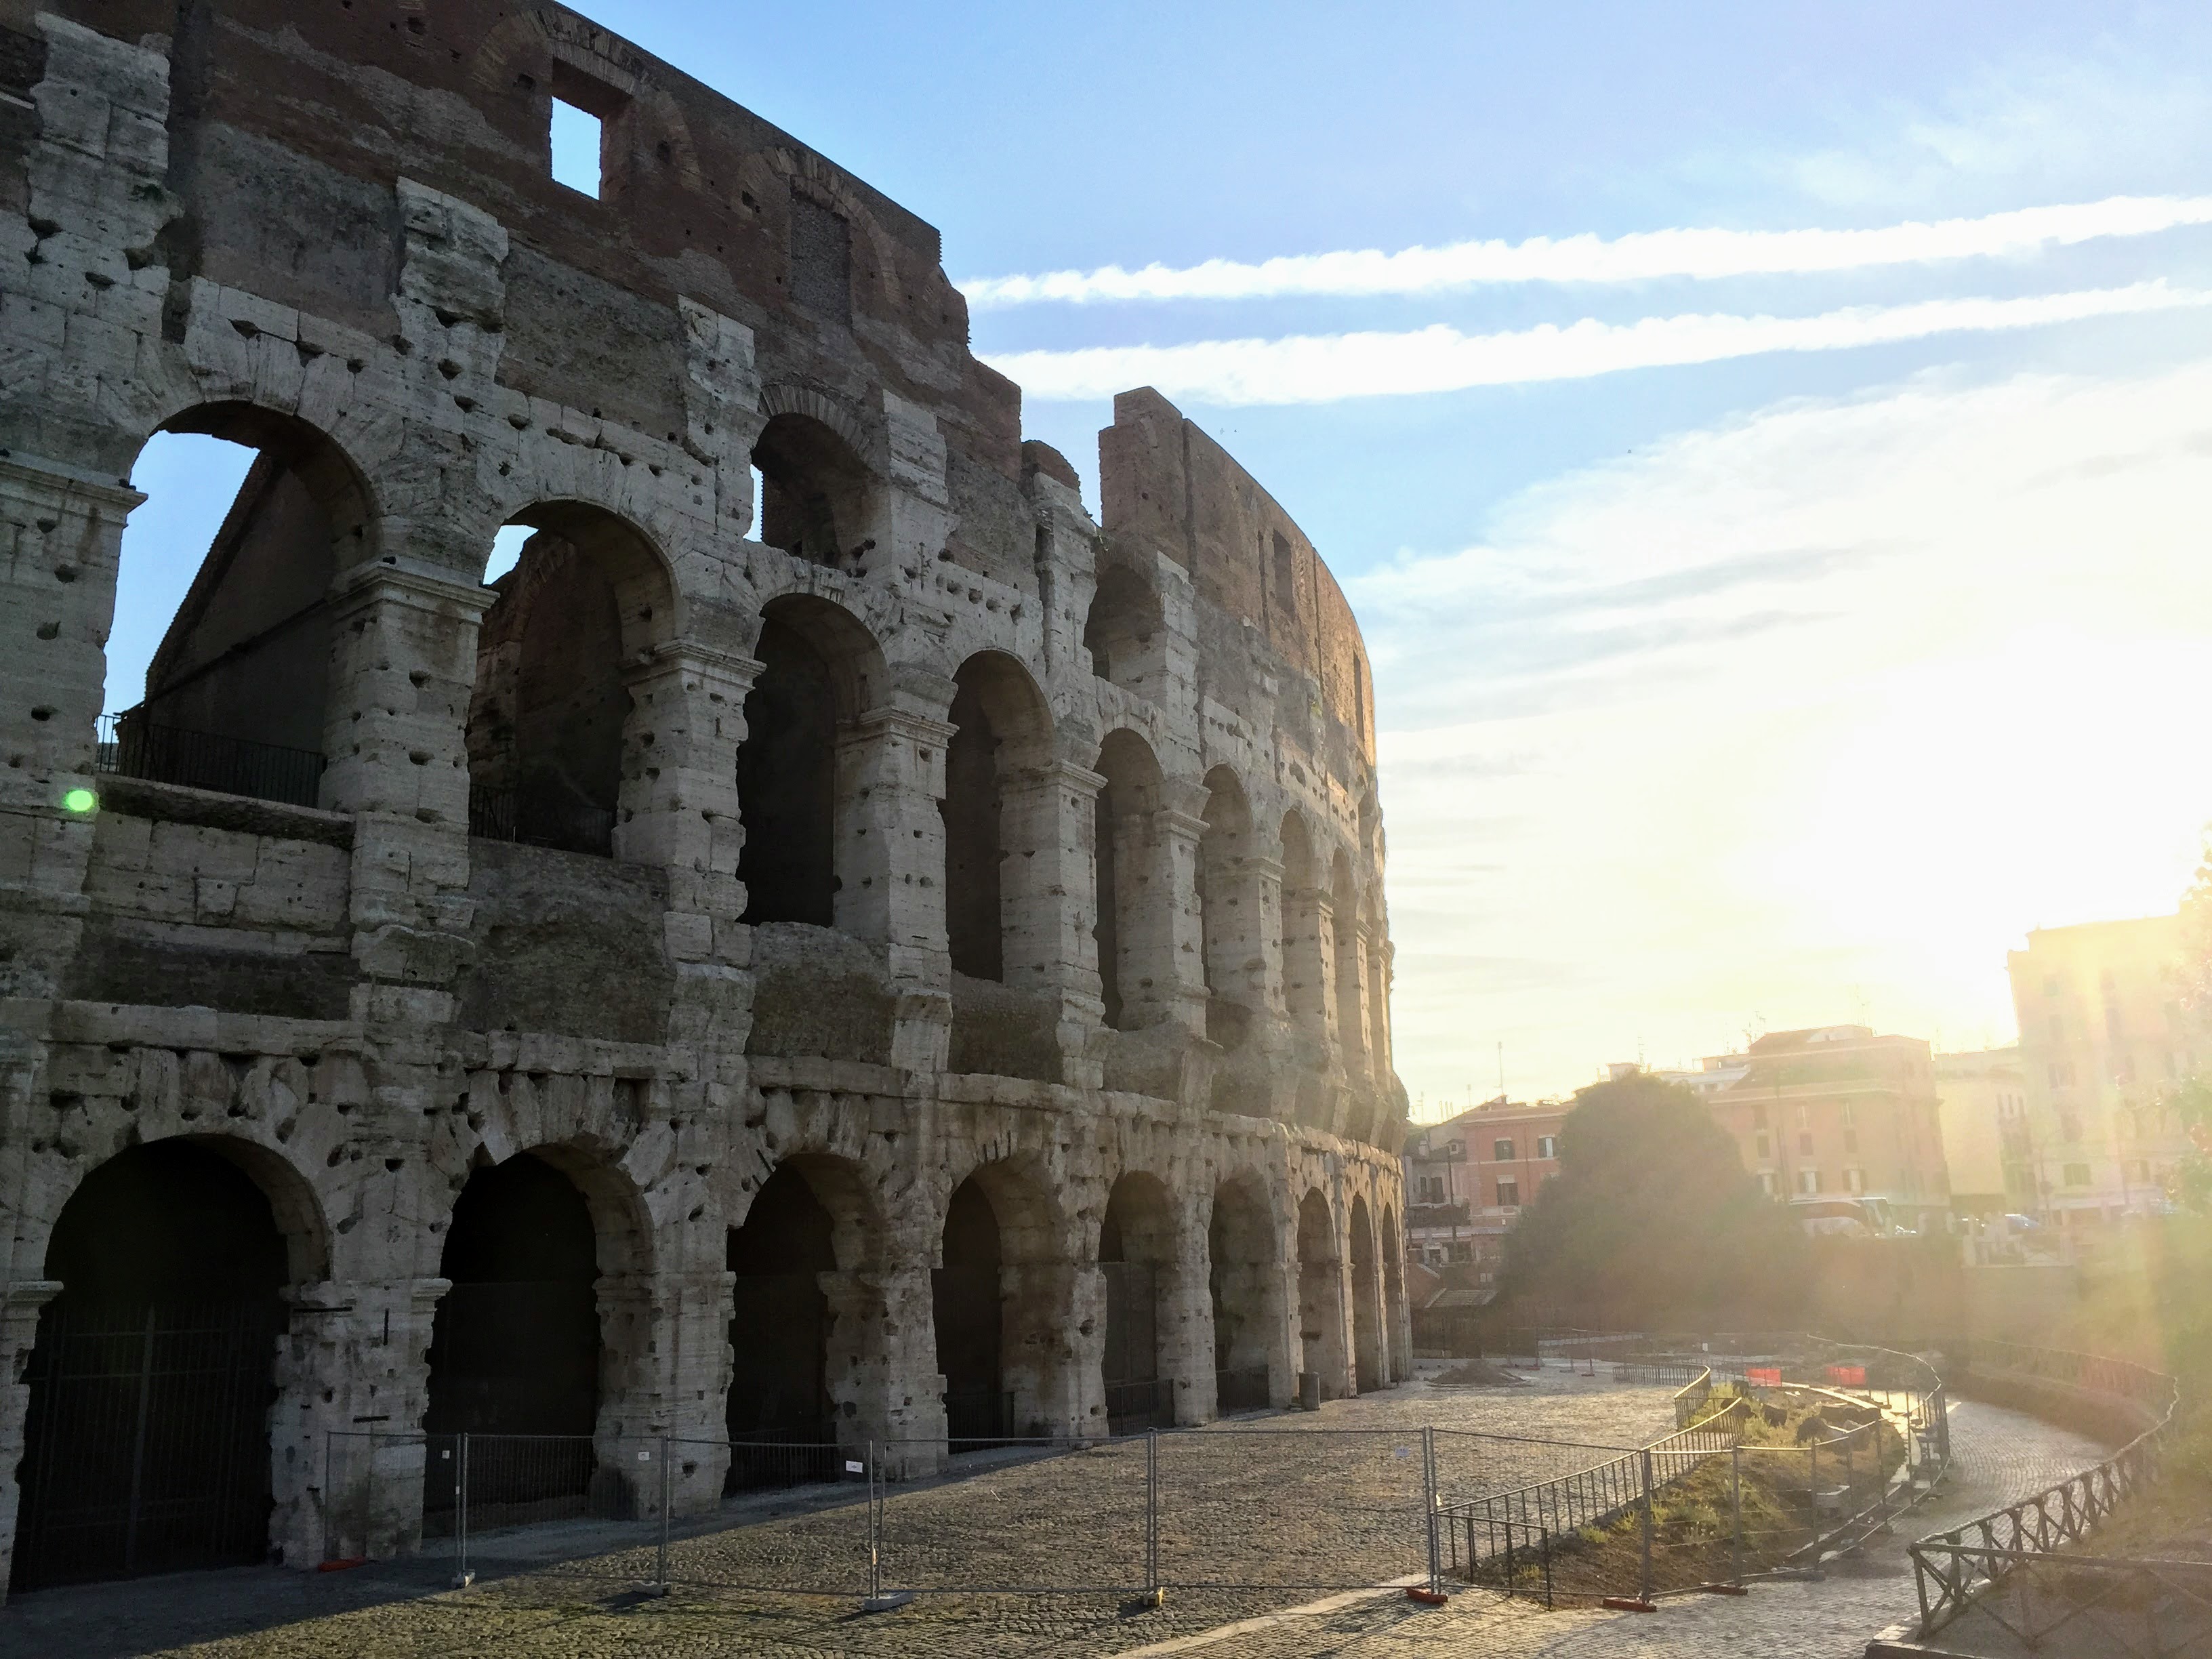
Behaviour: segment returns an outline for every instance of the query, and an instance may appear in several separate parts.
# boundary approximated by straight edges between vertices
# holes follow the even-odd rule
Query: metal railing
[[[1223,1413],[1266,1409],[1271,1405],[1269,1373],[1266,1365],[1220,1369],[1216,1371],[1217,1411]]]
[[[2039,1492],[1910,1546],[1923,1636],[1972,1613],[2033,1645],[2076,1620],[2088,1619],[2124,1651],[2157,1654],[2212,1651],[2212,1565],[2109,1559],[2068,1553],[2127,1499],[2154,1481],[2180,1401],[2175,1378],[2131,1362],[2069,1352],[1978,1341],[1959,1346],[1971,1363],[1986,1362],[2012,1376],[2123,1403],[2149,1418],[2149,1425],[2107,1458]]]
[[[1168,1380],[1156,1378],[1108,1382],[1103,1386],[1109,1433],[1118,1436],[1149,1429],[1173,1426],[1173,1383]]]
[[[471,784],[469,800],[469,832],[472,836],[599,856],[611,856],[615,812],[571,799],[549,797],[538,792]]]
[[[320,753],[152,722],[142,706],[98,718],[94,772],[264,800],[312,807],[317,805],[325,757]]]

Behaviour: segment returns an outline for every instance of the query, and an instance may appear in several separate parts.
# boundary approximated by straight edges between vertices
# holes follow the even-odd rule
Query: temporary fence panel
[[[1423,1431],[1417,1427],[1379,1431],[1238,1426],[1161,1436],[1157,1438],[1159,1583],[1173,1588],[1325,1590],[1386,1585],[1428,1571],[1429,1484]]]

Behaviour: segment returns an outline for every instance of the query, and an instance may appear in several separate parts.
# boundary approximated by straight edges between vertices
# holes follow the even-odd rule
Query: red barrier
[[[1839,1386],[1852,1387],[1864,1387],[1866,1383],[1866,1367],[1862,1364],[1832,1364],[1826,1367],[1826,1375],[1831,1383]]]
[[[1779,1386],[1783,1381],[1781,1367],[1748,1367],[1744,1373],[1747,1382],[1753,1385]]]

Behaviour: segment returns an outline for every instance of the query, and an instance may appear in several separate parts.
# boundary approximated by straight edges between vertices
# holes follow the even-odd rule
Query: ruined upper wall
[[[167,46],[171,77],[167,181],[179,214],[142,258],[167,264],[177,285],[197,275],[388,338],[398,328],[391,303],[404,242],[394,186],[404,175],[489,211],[509,234],[500,378],[518,389],[659,435],[682,433],[684,355],[678,296],[700,301],[753,330],[762,381],[796,381],[873,407],[883,387],[934,415],[949,447],[947,484],[963,525],[955,556],[993,573],[1027,568],[1027,534],[1018,532],[1019,392],[969,353],[967,307],[942,270],[935,228],[773,125],[567,8],[550,3],[416,5],[386,0],[0,0],[0,89],[27,94],[45,50],[34,19],[53,13],[119,40]],[[550,106],[555,94],[604,120],[603,193],[596,199],[554,182],[550,168]],[[806,218],[826,212],[850,226],[847,281],[808,258]],[[18,106],[0,104],[0,155],[11,144]]]
[[[1318,684],[1324,714],[1341,728],[1369,771],[1374,765],[1373,677],[1350,604],[1309,539],[1284,508],[1223,447],[1155,390],[1146,386],[1116,395],[1114,424],[1099,434],[1103,526],[1109,537],[1139,541],[1170,558],[1191,575],[1198,599],[1259,630],[1275,655]]]

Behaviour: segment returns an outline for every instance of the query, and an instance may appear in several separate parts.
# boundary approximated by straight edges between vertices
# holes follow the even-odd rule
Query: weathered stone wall
[[[772,1172],[796,1167],[836,1225],[828,1385],[841,1441],[902,1441],[902,1467],[928,1467],[945,1437],[930,1284],[953,1190],[981,1182],[1002,1228],[1005,1369],[1024,1428],[1103,1432],[1101,1223],[1115,1181],[1140,1173],[1165,1194],[1159,1358],[1177,1422],[1214,1415],[1217,1368],[1262,1366],[1277,1404],[1312,1370],[1331,1395],[1400,1374],[1406,1316],[1372,1268],[1396,1254],[1402,1095],[1389,1067],[1387,943],[1365,665],[1349,612],[1295,525],[1155,393],[1130,394],[1105,439],[1106,530],[1087,515],[1063,459],[1018,439],[1018,392],[975,360],[930,228],[776,130],[562,8],[0,0],[0,1472],[17,1465],[51,1234],[88,1172],[142,1143],[197,1137],[252,1175],[287,1240],[289,1328],[273,1364],[271,1547],[305,1563],[326,1539],[325,1436],[422,1422],[447,1224],[473,1170],[533,1151],[583,1194],[598,1243],[598,1434],[720,1435],[732,1340],[726,1241]],[[274,666],[237,706],[319,710],[322,768],[313,806],[141,775],[94,742],[133,458],[158,430],[207,431],[260,449],[289,516],[226,527],[256,568],[286,546],[326,574],[327,663]],[[739,754],[769,620],[817,656],[835,706],[826,925],[748,923]],[[531,639],[556,640],[598,736],[539,756],[613,827],[543,847],[489,818],[484,790],[522,774]],[[493,607],[559,582],[481,582],[494,532],[512,522],[592,568],[614,629],[512,626]],[[979,811],[997,814],[998,978],[954,975],[945,890]],[[592,201],[547,176],[548,98],[557,91],[605,118],[605,188]],[[404,1547],[421,1526],[421,1450],[386,1448],[367,1548]],[[1100,858],[1114,872],[1113,1027],[1096,936]],[[754,464],[798,530],[772,547],[755,535]],[[723,1468],[687,1465],[676,1500],[692,1513],[717,1501]],[[970,708],[988,719],[989,758],[945,763]],[[1209,1263],[1209,1233],[1229,1193],[1240,1206],[1233,1261]],[[1217,1350],[1210,1276],[1234,1297],[1235,1355]],[[1147,515],[1172,485],[1212,517]],[[1105,574],[1127,606],[1091,629]],[[196,608],[226,615],[221,558]],[[0,1487],[0,1552],[16,1514],[14,1485]]]

